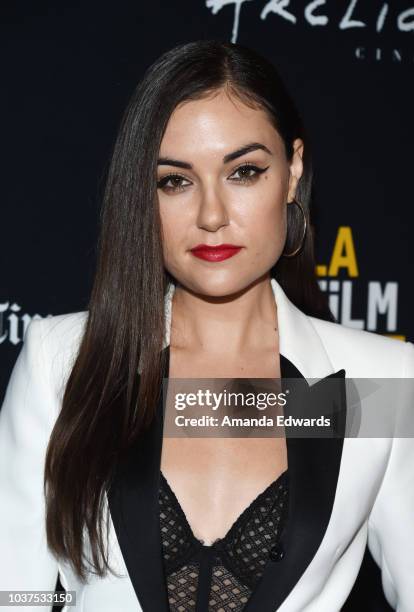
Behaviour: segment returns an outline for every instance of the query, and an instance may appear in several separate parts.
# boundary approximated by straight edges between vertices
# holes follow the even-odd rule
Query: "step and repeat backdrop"
[[[311,139],[315,176],[312,217],[316,233],[317,265],[315,271],[322,289],[329,294],[330,307],[338,321],[347,326],[414,341],[412,252],[414,225],[412,180],[414,125],[412,118],[414,103],[414,0],[385,1],[381,0],[202,0],[128,1],[109,2],[33,3],[28,7],[10,2],[0,8],[2,94],[0,98],[2,179],[0,317],[0,402],[30,319],[85,310],[94,272],[98,217],[107,165],[121,115],[131,94],[146,67],[164,51],[180,43],[212,37],[251,46],[276,64],[300,110]],[[367,553],[359,577],[345,610],[388,611],[374,562]]]

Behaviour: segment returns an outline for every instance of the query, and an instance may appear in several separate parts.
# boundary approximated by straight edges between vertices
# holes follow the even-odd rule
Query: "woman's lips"
[[[199,245],[191,249],[192,254],[197,257],[204,260],[215,262],[224,260],[233,256],[238,252],[239,252],[242,247],[240,246],[228,244],[223,244],[212,247],[207,245]]]

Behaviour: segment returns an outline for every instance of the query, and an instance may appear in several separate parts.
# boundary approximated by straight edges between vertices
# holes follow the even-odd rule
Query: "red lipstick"
[[[229,258],[235,255],[242,247],[237,245],[229,244],[221,244],[212,246],[204,244],[200,244],[191,249],[192,254],[197,257],[205,260],[214,262],[219,261]]]

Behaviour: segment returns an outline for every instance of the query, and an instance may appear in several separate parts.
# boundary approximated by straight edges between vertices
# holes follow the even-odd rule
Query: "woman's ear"
[[[294,140],[293,145],[294,152],[292,157],[292,161],[290,165],[289,189],[288,192],[288,202],[291,202],[295,197],[298,182],[302,175],[303,171],[303,158],[304,144],[302,139],[298,138]]]

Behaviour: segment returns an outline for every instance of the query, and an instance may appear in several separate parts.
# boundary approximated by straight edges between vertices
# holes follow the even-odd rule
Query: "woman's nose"
[[[216,187],[212,186],[204,189],[201,196],[199,209],[197,217],[197,225],[201,228],[211,231],[215,231],[220,228],[220,227],[229,223],[228,210],[223,196]]]

